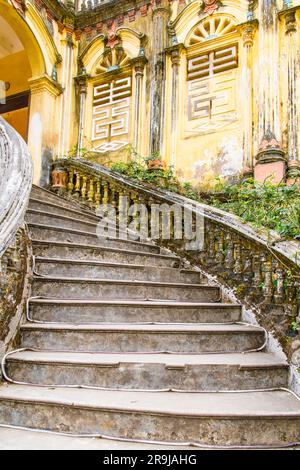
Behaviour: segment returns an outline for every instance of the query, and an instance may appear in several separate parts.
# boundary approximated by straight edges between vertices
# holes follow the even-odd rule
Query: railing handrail
[[[209,205],[198,202],[167,190],[147,187],[146,183],[141,183],[134,181],[99,164],[89,162],[81,158],[67,158],[54,161],[54,166],[66,166],[70,165],[89,172],[94,176],[104,176],[109,180],[114,181],[129,188],[133,191],[137,191],[173,204],[175,203],[184,206],[188,204],[192,204],[195,211],[202,214],[213,222],[220,224],[232,230],[256,244],[260,245],[269,251],[272,251],[274,255],[285,259],[288,264],[293,265],[298,271],[300,267],[300,243],[292,240],[282,240],[279,234],[274,231],[264,229],[256,230],[251,226],[243,221],[240,217]]]
[[[14,238],[18,230],[24,222],[24,217],[28,202],[32,183],[32,160],[27,145],[19,134],[0,116],[0,257],[2,256]]]

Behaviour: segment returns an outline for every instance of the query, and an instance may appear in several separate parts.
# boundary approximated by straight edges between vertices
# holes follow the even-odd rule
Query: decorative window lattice
[[[188,80],[193,80],[195,79],[209,77],[214,75],[237,67],[238,65],[238,47],[236,43],[235,45],[227,46],[221,49],[210,52],[203,53],[199,55],[188,60],[188,70],[187,72]]]
[[[128,140],[116,140],[116,137],[129,135],[129,121],[131,94],[131,77],[127,77],[112,81],[112,82],[94,86],[93,114],[92,123],[92,142],[101,141],[98,145],[96,143],[93,149],[101,152],[105,152],[109,150],[117,150],[128,144]]]
[[[206,18],[197,25],[189,39],[188,46],[202,42],[231,33],[236,31],[236,23],[234,19],[230,17],[222,15],[212,15]]]
[[[190,122],[192,120],[203,119],[208,122],[219,120],[216,116],[221,115],[221,121],[224,121],[224,115],[234,110],[235,104],[234,92],[235,78],[232,71],[225,74],[214,79],[203,80],[199,79],[188,82],[188,118]]]

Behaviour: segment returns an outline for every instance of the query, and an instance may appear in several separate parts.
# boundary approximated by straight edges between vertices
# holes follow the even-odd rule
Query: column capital
[[[180,64],[181,55],[182,51],[186,49],[183,43],[177,43],[179,44],[175,44],[165,49],[166,54],[167,54],[170,56],[172,64],[172,66],[179,66]]]
[[[147,58],[143,55],[140,55],[136,57],[132,59],[131,58],[131,63],[134,68],[136,75],[144,76],[143,75],[145,66],[148,62]]]
[[[152,19],[154,16],[169,17],[170,13],[170,8],[169,3],[164,4],[164,2],[162,1],[158,2],[157,0],[153,0],[151,1],[152,9]]]
[[[296,19],[295,10],[290,10],[285,14],[284,19],[285,17],[285,25],[286,29],[285,34],[288,35],[296,32],[297,30],[297,24]]]
[[[52,95],[57,96],[63,93],[63,89],[59,83],[58,83],[50,77],[45,74],[39,77],[28,79],[29,86],[32,94],[40,93],[46,91]]]
[[[255,33],[258,28],[258,20],[251,20],[246,22],[239,25],[239,29],[242,37],[243,42],[243,46],[246,47],[248,46],[251,47],[253,46],[253,41]]]
[[[83,69],[81,73],[77,76],[74,78],[75,82],[78,87],[79,91],[80,94],[84,93],[85,95],[87,92],[87,82],[89,77],[88,73],[87,75],[84,69]]]

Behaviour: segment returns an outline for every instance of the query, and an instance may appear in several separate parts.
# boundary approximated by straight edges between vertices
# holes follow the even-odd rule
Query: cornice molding
[[[62,93],[63,93],[63,89],[59,83],[55,81],[50,77],[45,74],[41,76],[34,78],[28,80],[31,92],[31,94],[34,94],[39,93],[45,91],[49,92],[51,95],[58,96]]]
[[[128,14],[128,12],[135,10],[136,11],[140,10],[140,8],[144,6],[149,5],[149,0],[125,0],[121,3],[120,0],[112,0],[111,2],[100,5],[96,8],[91,10],[80,11],[76,13],[75,18],[75,25],[76,29],[81,29],[87,26],[95,24],[99,22],[104,22],[120,16]]]

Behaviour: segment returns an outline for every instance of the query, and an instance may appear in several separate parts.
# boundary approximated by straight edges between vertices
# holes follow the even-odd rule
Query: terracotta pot
[[[52,171],[51,175],[52,179],[52,188],[59,188],[57,189],[64,188],[65,190],[67,183],[67,176],[66,171],[62,168],[56,168]]]
[[[164,169],[165,167],[165,162],[159,159],[154,159],[156,160],[149,160],[148,163],[148,168],[149,170]]]

